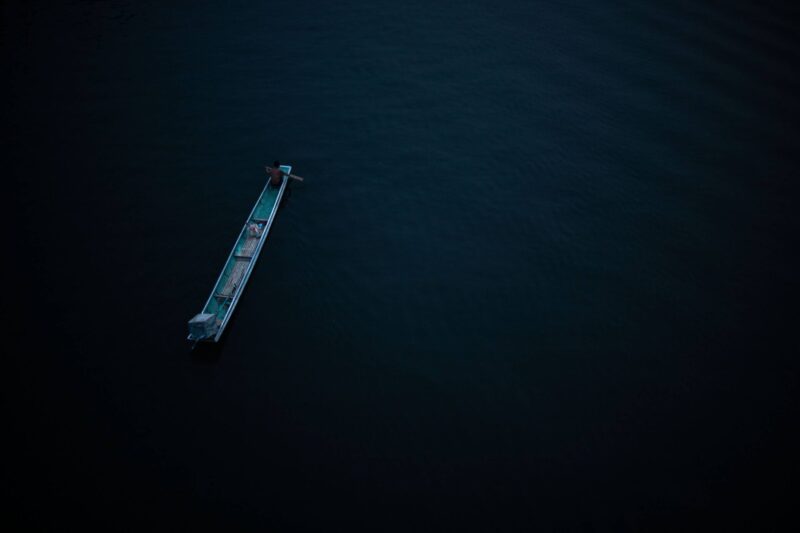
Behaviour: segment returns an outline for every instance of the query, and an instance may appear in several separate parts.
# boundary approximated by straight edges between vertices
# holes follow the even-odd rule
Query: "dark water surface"
[[[4,121],[15,217],[10,223],[12,279],[5,310],[14,316],[5,382],[7,490],[16,518],[46,526],[89,523],[146,530],[210,527],[271,531],[436,530],[672,530],[740,526],[757,531],[774,524],[796,487],[797,297],[797,179],[800,160],[798,9],[788,4],[673,1],[659,2],[409,1],[399,2],[84,2],[4,5],[2,43],[8,92]],[[279,157],[307,180],[293,185],[220,350],[189,354],[185,321],[199,311],[265,178],[261,166]]]

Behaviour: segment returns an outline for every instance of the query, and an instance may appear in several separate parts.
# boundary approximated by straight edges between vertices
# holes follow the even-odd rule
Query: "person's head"
[[[280,162],[277,160],[276,159],[273,163],[273,168],[280,168]]]

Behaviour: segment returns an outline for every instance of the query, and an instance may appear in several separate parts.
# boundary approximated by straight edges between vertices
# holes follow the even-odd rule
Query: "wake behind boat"
[[[279,186],[271,186],[268,182],[258,199],[247,220],[203,309],[189,321],[189,333],[188,340],[196,342],[202,341],[217,342],[222,335],[230,319],[257,260],[275,217],[292,169],[291,165],[281,165],[280,169],[284,172]],[[297,180],[301,178],[290,175]]]

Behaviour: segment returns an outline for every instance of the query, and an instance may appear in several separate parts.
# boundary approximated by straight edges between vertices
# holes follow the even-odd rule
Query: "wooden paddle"
[[[301,177],[293,174],[286,174],[291,178],[300,181],[304,181],[304,178]],[[266,171],[269,173],[272,169],[271,167],[267,166],[265,166]]]

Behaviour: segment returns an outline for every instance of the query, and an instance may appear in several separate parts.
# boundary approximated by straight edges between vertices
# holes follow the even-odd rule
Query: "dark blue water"
[[[792,5],[718,2],[531,2],[502,0],[459,2],[73,2],[56,6],[12,2],[3,8],[2,46],[7,93],[3,124],[12,197],[10,291],[6,296],[9,353],[3,399],[7,423],[6,488],[16,519],[47,527],[87,524],[148,530],[208,527],[267,531],[438,530],[676,530],[774,526],[796,487],[797,297],[797,178],[800,162],[798,9]],[[307,179],[292,186],[220,350],[189,353],[185,321],[199,311],[265,179],[262,165],[278,158]]]

